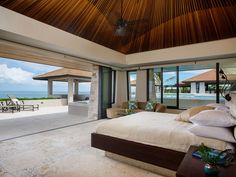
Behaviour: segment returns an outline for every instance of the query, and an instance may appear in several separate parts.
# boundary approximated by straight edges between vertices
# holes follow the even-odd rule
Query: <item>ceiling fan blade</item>
[[[148,25],[148,20],[146,19],[136,19],[138,20],[133,20],[127,21],[127,24],[130,25],[135,25],[139,23],[147,23]]]
[[[138,35],[138,36],[148,32],[149,30],[148,26],[145,25],[144,27],[137,28],[133,26],[127,26],[127,31],[128,31],[133,34]]]
[[[111,25],[116,26],[117,24],[117,22],[120,17],[120,13],[116,11],[117,12],[112,11],[114,12],[111,12],[105,16],[107,20]]]
[[[127,35],[127,31],[126,27],[121,27],[117,26],[119,27],[115,27],[114,31],[114,35],[116,36],[120,36],[123,37]]]

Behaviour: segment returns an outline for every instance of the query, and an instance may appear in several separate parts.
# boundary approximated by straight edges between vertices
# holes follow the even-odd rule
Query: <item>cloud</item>
[[[26,62],[22,62],[21,65],[25,68],[26,68],[31,71],[35,71],[37,74],[41,74],[51,71],[58,69],[60,69],[60,67],[46,65],[33,63]]]
[[[29,62],[24,61],[20,61],[11,59],[7,59],[3,58],[0,57],[0,64],[5,64],[9,67],[19,67],[23,70],[30,72],[32,72],[36,75],[41,74],[54,70],[61,68],[59,67],[53,66],[41,64]]]
[[[180,71],[180,73],[188,74],[192,76],[204,73],[205,72],[212,70],[210,69],[203,69],[201,70],[190,70],[184,71]]]
[[[31,82],[32,82],[32,78],[34,74],[34,73],[26,71],[19,67],[18,68],[14,67],[9,68],[6,64],[0,64],[0,82],[7,82],[17,84],[27,84]]]

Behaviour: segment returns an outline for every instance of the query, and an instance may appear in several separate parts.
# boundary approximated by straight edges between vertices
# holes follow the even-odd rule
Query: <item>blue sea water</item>
[[[0,91],[0,98],[8,98],[7,94],[8,95],[13,95],[19,98],[38,98],[47,97],[47,91]],[[67,92],[54,91],[53,95],[67,95]],[[79,95],[89,95],[89,92],[79,92]]]

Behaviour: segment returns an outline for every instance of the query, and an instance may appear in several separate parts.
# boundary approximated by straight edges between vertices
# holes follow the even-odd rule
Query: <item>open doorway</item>
[[[11,138],[20,137],[44,131],[48,131],[64,127],[76,125],[83,122],[92,121],[88,117],[89,102],[92,72],[88,71],[65,68],[16,60],[4,58],[0,58],[0,119],[1,123],[0,128],[3,132],[1,132],[0,140],[11,139]],[[38,105],[39,109],[35,110],[13,109],[13,101],[8,97],[15,97],[17,100],[19,105],[24,104],[25,106],[32,105]]]

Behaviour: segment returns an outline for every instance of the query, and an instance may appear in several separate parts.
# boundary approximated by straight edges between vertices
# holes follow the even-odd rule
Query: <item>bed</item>
[[[188,149],[192,145],[198,145],[202,143],[210,147],[222,150],[229,148],[233,148],[231,144],[223,141],[196,136],[189,132],[188,129],[192,124],[190,123],[177,121],[175,120],[176,114],[149,112],[139,112],[141,113],[134,114],[111,120],[106,121],[99,125],[95,133],[92,134],[92,146],[106,151],[154,165],[155,165],[176,171],[184,156]]]

